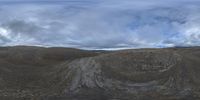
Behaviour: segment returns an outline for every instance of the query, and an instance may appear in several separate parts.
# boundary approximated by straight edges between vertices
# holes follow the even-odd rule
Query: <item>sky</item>
[[[67,47],[85,49],[113,49],[136,48],[157,48],[181,46],[200,46],[200,0],[0,0],[0,46],[8,46],[23,45],[34,46],[57,47]]]

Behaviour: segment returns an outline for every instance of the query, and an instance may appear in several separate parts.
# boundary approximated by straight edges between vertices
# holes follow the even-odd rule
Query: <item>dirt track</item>
[[[199,47],[187,48],[177,48],[155,49],[145,49],[125,50],[109,52],[103,51],[89,51],[67,48],[54,48],[26,47],[22,46],[20,47],[4,47],[0,48],[0,99],[3,100],[114,100],[112,99],[119,100],[199,100],[200,98],[200,49]]]

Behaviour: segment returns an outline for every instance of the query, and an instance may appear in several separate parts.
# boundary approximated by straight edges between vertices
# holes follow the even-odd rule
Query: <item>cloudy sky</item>
[[[200,0],[0,0],[0,46],[26,45],[43,46],[56,46],[71,47],[85,49],[108,49],[131,48],[165,47],[182,46],[200,46]]]

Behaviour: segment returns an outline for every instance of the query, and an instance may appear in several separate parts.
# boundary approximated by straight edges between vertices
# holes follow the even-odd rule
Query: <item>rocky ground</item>
[[[18,46],[14,47],[0,47],[0,100],[200,100],[200,47],[180,48],[150,49],[135,49],[115,51],[90,51],[67,48],[49,48],[35,47]]]

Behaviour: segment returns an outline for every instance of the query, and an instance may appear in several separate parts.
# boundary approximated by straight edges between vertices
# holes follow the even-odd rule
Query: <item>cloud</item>
[[[170,0],[166,1],[162,0],[128,0],[124,1],[108,0],[93,0],[83,1],[79,0],[75,1],[45,1],[39,0],[35,1],[31,0],[27,1],[15,0],[11,0],[6,2],[0,2],[0,45],[4,46],[11,45],[30,45],[53,46],[61,46],[88,49],[103,49],[126,48],[160,47],[183,46],[200,46],[200,13],[200,7],[198,7],[199,3],[197,0]]]

